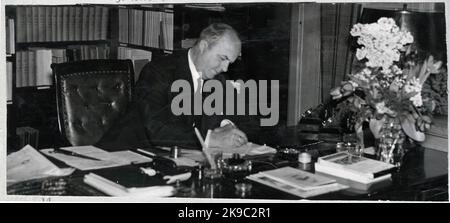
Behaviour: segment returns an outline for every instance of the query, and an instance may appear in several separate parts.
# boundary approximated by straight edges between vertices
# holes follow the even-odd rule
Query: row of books
[[[14,19],[8,17],[7,16],[5,21],[6,23],[5,27],[6,33],[6,47],[5,49],[7,54],[14,54],[15,52],[15,32]]]
[[[172,11],[154,11],[135,9],[119,8],[119,42],[124,43],[168,50],[173,50],[173,39],[174,19],[174,15]]]
[[[118,48],[118,59],[128,59],[132,60],[134,68],[134,79],[136,82],[139,78],[140,73],[142,69],[147,63],[151,61],[152,57],[152,52],[150,51],[139,49],[132,48],[120,46]]]
[[[109,13],[109,8],[104,6],[19,6],[16,13],[17,27],[17,43],[28,42],[79,41],[100,40],[107,40]]]
[[[16,87],[39,86],[45,86],[52,85],[52,71],[50,67],[52,63],[61,63],[69,61],[73,61],[93,59],[105,59],[109,58],[109,47],[105,45],[104,46],[86,45],[77,45],[75,46],[70,46],[66,49],[33,48],[31,48],[27,51],[17,51],[16,56]]]

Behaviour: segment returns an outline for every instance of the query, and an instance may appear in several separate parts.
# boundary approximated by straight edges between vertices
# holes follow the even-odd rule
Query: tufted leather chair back
[[[56,85],[56,91],[59,127],[61,133],[68,141],[72,146],[91,145],[99,141],[102,136],[125,111],[132,98],[134,70],[131,60],[85,60],[51,65]]]

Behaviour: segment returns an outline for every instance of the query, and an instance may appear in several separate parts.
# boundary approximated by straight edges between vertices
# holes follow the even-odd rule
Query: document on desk
[[[323,176],[321,176],[297,169],[290,167],[285,167],[283,168],[268,171],[264,171],[259,173],[250,175],[251,176],[246,177],[251,180],[274,188],[300,197],[306,198],[332,192],[337,191],[348,188],[349,187],[338,183],[334,180]]]
[[[81,170],[89,170],[128,165],[132,163],[138,163],[151,162],[152,159],[138,154],[131,151],[108,152],[99,148],[92,146],[76,146],[74,147],[64,147],[59,149],[64,151],[74,153],[75,155],[66,154],[64,153],[58,152],[53,149],[44,149],[40,151],[44,154],[59,160],[65,163],[70,166],[74,167]],[[76,156],[77,154],[80,155],[91,158],[91,159]]]
[[[224,157],[231,157],[232,154],[237,153],[241,155],[241,156],[250,155],[259,155],[264,154],[275,153],[278,151],[277,150],[269,146],[265,145],[261,145],[254,143],[249,142],[239,147],[231,148],[222,149],[224,148],[208,148],[208,149],[211,153],[222,152]]]
[[[15,183],[33,179],[37,179],[52,176],[64,176],[69,175],[76,169],[70,168],[60,168],[55,165],[31,146],[27,145],[22,149],[7,156],[7,184],[10,185]]]

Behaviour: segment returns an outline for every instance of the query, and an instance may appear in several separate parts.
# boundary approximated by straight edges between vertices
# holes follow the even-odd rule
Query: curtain
[[[321,76],[322,102],[326,101],[330,98],[329,93],[332,88],[339,85],[345,78],[347,74],[351,72],[354,51],[351,47],[350,35],[349,33],[352,26],[356,23],[361,11],[361,5],[359,4],[339,3],[341,4],[321,4]]]

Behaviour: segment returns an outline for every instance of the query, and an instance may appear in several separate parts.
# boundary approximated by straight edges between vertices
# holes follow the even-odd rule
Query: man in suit
[[[241,51],[241,42],[236,32],[231,26],[220,23],[210,25],[202,31],[195,45],[187,51],[177,52],[167,56],[153,60],[144,67],[136,84],[135,97],[133,102],[124,118],[111,128],[96,146],[107,149],[119,149],[157,145],[171,146],[176,145],[191,148],[196,148],[200,146],[194,131],[194,126],[200,129],[204,138],[208,129],[212,130],[207,136],[208,146],[213,147],[226,148],[240,146],[247,142],[246,134],[237,128],[231,121],[224,119],[220,116],[194,115],[174,115],[171,106],[172,101],[179,93],[171,91],[171,85],[178,80],[185,80],[191,84],[191,95],[202,94],[202,87],[204,82],[213,79],[224,81],[225,77],[220,74],[228,70],[228,66],[237,59]]]

